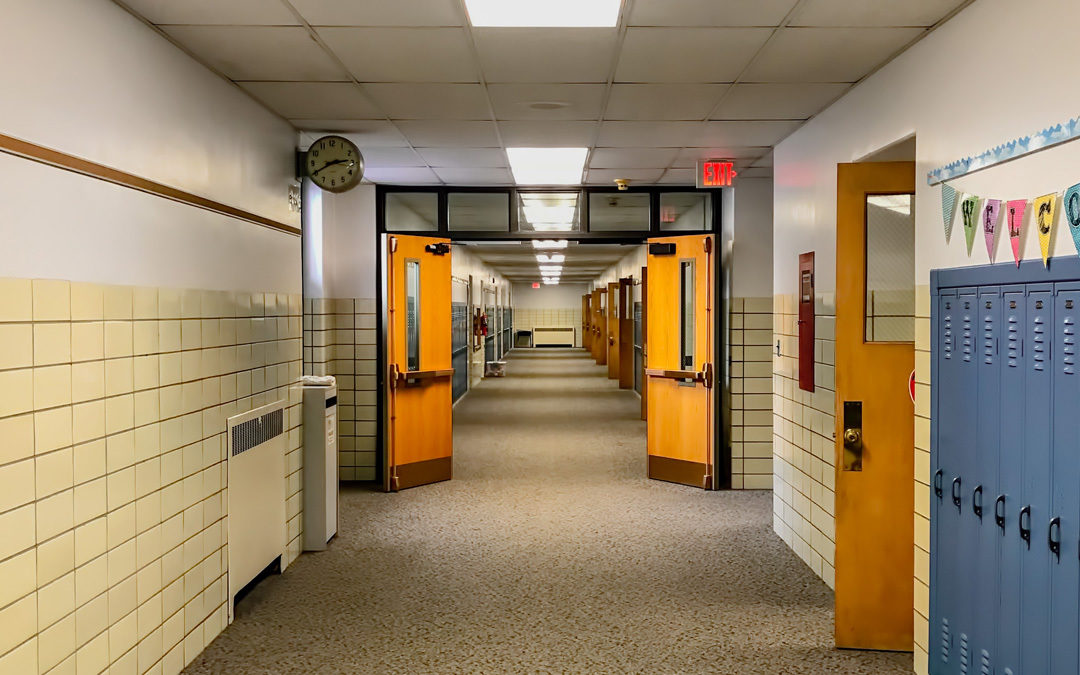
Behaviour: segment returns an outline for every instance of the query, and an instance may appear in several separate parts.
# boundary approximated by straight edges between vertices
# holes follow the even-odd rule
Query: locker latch
[[[862,401],[844,401],[844,421],[843,444],[844,448],[843,471],[862,471],[863,446],[862,427]]]

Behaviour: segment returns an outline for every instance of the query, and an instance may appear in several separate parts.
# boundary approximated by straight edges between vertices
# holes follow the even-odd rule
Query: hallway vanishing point
[[[787,674],[862,673],[877,675],[912,672],[911,654],[839,651],[832,647],[832,592],[773,534],[771,492],[710,492],[646,480],[645,428],[637,395],[619,389],[583,350],[519,350],[510,354],[507,378],[485,380],[461,401],[455,412],[455,480],[390,495],[359,487],[343,487],[340,535],[326,552],[302,556],[283,575],[265,580],[237,606],[236,621],[184,672],[193,673],[754,673]]]

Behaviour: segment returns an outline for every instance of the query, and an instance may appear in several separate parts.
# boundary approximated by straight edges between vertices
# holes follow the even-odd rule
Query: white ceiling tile
[[[481,85],[476,84],[422,83],[373,83],[364,85],[364,89],[388,116],[395,119],[431,119],[490,120],[490,111],[486,95]]]
[[[409,167],[425,167],[426,165],[422,157],[410,148],[406,147],[397,148],[393,147],[371,147],[360,149],[364,158],[366,169],[402,168]]]
[[[465,121],[405,120],[397,123],[401,130],[408,138],[414,147],[471,148],[495,148],[499,146],[494,123],[485,121]]]
[[[341,60],[355,77],[362,82],[479,82],[479,73],[467,35],[463,28],[389,28],[330,27],[316,29],[319,35]]]
[[[633,26],[776,26],[780,23],[795,5],[797,0],[635,0],[629,23]]]
[[[664,168],[631,168],[629,169],[589,169],[587,173],[586,182],[591,185],[612,185],[616,179],[623,179],[643,185],[656,183],[664,172]]]
[[[627,32],[616,73],[616,81],[645,83],[650,82],[668,83],[673,82],[730,82],[735,80],[771,34],[771,29],[761,28],[630,28]]]
[[[508,166],[505,152],[499,148],[417,148],[418,153],[433,167],[482,168],[504,168]]]
[[[682,122],[606,121],[601,124],[598,146],[607,147],[641,147],[645,145],[657,147],[683,147],[692,145],[702,136],[704,125],[699,122]]]
[[[696,169],[692,168],[671,168],[666,171],[657,182],[661,184],[692,185],[696,185]]]
[[[779,31],[748,70],[742,80],[749,82],[855,82],[899,52],[925,30],[920,28],[787,28]]]
[[[397,0],[291,0],[292,4],[310,24],[317,26],[462,26],[464,18],[459,8],[459,0],[409,0],[405,2]],[[162,2],[174,2],[177,0],[158,0]]]
[[[124,0],[125,4],[153,24],[227,25],[298,25],[296,18],[279,0],[230,0],[226,3],[219,0],[187,0],[180,2],[173,0]]]
[[[731,86],[726,84],[614,84],[605,114],[605,120],[702,120],[706,118],[722,95]]]
[[[354,142],[362,152],[371,147],[399,147],[408,145],[408,141],[391,122],[376,120],[309,120],[291,119],[291,123],[302,131],[308,145],[316,138],[330,134],[342,135]]]
[[[685,168],[696,167],[698,162],[711,159],[752,160],[757,158],[770,151],[769,147],[748,146],[744,147],[736,146],[715,146],[711,147],[693,147],[680,150],[674,162],[674,167]]]
[[[553,82],[578,83],[607,82],[615,47],[616,33],[612,29],[591,28],[565,28],[556,30],[527,28],[478,28],[473,31],[476,38],[481,64],[486,80],[490,83]]]
[[[439,168],[434,170],[445,183],[455,185],[489,185],[493,184],[508,185],[514,182],[508,169],[502,168]]]
[[[497,119],[504,120],[593,120],[599,118],[602,105],[605,86],[598,84],[495,84],[489,85],[488,90]]]
[[[718,109],[713,113],[712,118],[719,120],[783,119],[806,119],[819,112],[848,89],[851,85],[840,83],[773,83],[769,84],[737,84],[727,93]]]
[[[365,179],[375,183],[400,184],[437,184],[441,182],[432,170],[425,167],[415,168],[374,168],[365,171]]]
[[[933,26],[959,6],[966,4],[970,0],[904,0],[900,2],[852,2],[848,0],[804,0],[788,25],[796,26]]]
[[[597,148],[591,153],[589,167],[594,168],[623,168],[646,167],[667,167],[672,163],[679,152],[677,148]]]
[[[803,121],[721,121],[707,123],[704,136],[704,145],[725,147],[730,146],[773,146],[803,124]]]
[[[498,124],[505,147],[587,147],[592,145],[597,126],[597,122],[579,121],[505,121]]]
[[[301,27],[165,26],[163,30],[195,55],[230,79],[238,80],[339,81],[347,79],[347,75]]]
[[[384,116],[362,93],[353,83],[313,82],[242,82],[238,84],[283,117],[294,119],[380,119]]]

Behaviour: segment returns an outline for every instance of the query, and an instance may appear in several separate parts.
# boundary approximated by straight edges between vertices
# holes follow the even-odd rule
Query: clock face
[[[326,136],[315,141],[305,155],[305,169],[308,177],[322,189],[333,192],[343,192],[357,185],[363,176],[363,159],[357,147],[351,141],[339,136]]]

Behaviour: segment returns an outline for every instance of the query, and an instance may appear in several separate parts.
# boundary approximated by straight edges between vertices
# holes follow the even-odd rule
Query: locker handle
[[[1061,521],[1060,517],[1055,517],[1050,520],[1048,531],[1048,546],[1050,550],[1060,562],[1061,538]]]
[[[958,511],[961,510],[961,478],[959,476],[952,481],[952,500],[954,504],[958,509]]]
[[[973,492],[973,512],[981,521],[983,512],[982,499],[983,489],[983,485],[978,485]]]
[[[940,469],[935,473],[933,483],[934,487],[934,491],[939,500],[941,500],[943,496],[943,489],[942,484],[943,474],[943,470]]]
[[[1030,548],[1030,534],[1031,536],[1030,522],[1031,506],[1025,506],[1020,511],[1018,521],[1020,537],[1027,543],[1028,550]],[[1025,528],[1025,517],[1026,516],[1028,525]]]
[[[996,525],[1000,528],[1003,536],[1005,533],[1005,508],[1006,496],[1003,494],[997,497],[995,501],[994,512]]]

